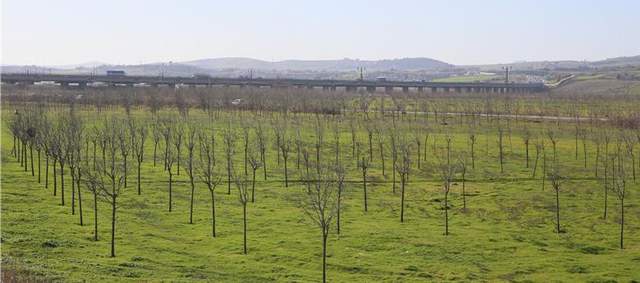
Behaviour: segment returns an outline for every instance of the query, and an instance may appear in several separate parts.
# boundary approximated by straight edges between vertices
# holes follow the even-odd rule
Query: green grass
[[[341,151],[349,172],[345,198],[341,235],[331,234],[329,242],[328,277],[331,282],[423,281],[619,281],[640,280],[640,214],[637,183],[629,185],[631,193],[626,202],[626,250],[618,249],[618,200],[610,193],[608,219],[602,219],[603,188],[593,177],[594,146],[589,143],[588,169],[573,157],[573,142],[569,124],[558,146],[564,173],[576,179],[563,183],[560,197],[562,224],[567,233],[554,233],[554,197],[549,185],[542,192],[540,178],[530,179],[531,169],[524,168],[524,146],[515,131],[510,146],[505,138],[507,154],[505,174],[500,174],[497,159],[496,135],[492,128],[481,132],[476,147],[477,167],[469,173],[467,188],[468,211],[463,211],[459,180],[453,187],[451,197],[451,235],[444,236],[441,186],[434,168],[433,144],[429,144],[428,159],[419,170],[413,167],[407,190],[405,223],[399,222],[400,196],[392,191],[390,180],[390,158],[387,151],[387,178],[382,176],[376,147],[370,176],[368,213],[363,211],[360,176],[352,160],[348,123],[344,123],[341,138]],[[194,225],[188,224],[189,187],[183,169],[174,188],[174,212],[168,212],[167,179],[160,161],[157,167],[152,166],[152,143],[149,137],[143,172],[141,197],[135,193],[135,172],[130,173],[129,186],[121,199],[118,215],[116,258],[109,258],[109,207],[103,202],[99,208],[100,241],[93,242],[93,199],[87,191],[83,191],[85,226],[78,225],[78,215],[71,215],[70,186],[66,188],[66,206],[60,206],[60,193],[56,197],[33,177],[22,169],[9,153],[12,141],[5,122],[11,111],[4,109],[2,127],[2,267],[26,277],[58,281],[223,281],[246,282],[277,281],[318,282],[321,277],[321,231],[310,222],[297,205],[302,186],[296,183],[284,189],[281,167],[277,163],[273,146],[267,151],[269,181],[258,178],[256,202],[248,206],[248,255],[242,255],[242,216],[236,188],[227,196],[226,183],[217,188],[218,238],[210,237],[210,201],[207,188],[197,183]],[[467,138],[464,126],[433,126],[453,135],[455,152],[467,149]],[[313,143],[312,120],[302,120],[305,143]],[[326,128],[324,158],[331,159],[332,131]],[[292,179],[299,179],[293,151],[289,166]],[[540,124],[517,122],[512,127],[540,128]],[[207,123],[205,115],[194,109],[191,118]],[[237,170],[243,170],[239,145],[235,161]],[[217,148],[219,160],[223,159],[222,142],[220,138]],[[436,148],[443,147],[443,135],[438,133]],[[366,144],[365,133],[361,128],[358,139]],[[217,128],[225,126],[225,119],[215,121]],[[149,118],[148,114],[138,111],[135,116]],[[84,112],[87,117],[106,116]],[[225,176],[223,166],[219,166],[220,175]],[[269,130],[270,144],[274,137]],[[404,133],[416,132],[405,128]]]

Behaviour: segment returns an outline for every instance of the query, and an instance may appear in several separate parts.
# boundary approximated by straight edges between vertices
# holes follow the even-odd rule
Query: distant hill
[[[515,70],[591,70],[599,68],[631,67],[636,67],[640,66],[640,55],[636,56],[607,58],[609,59],[595,61],[562,60],[554,61],[524,61],[502,64],[478,65],[458,66],[464,68],[486,70],[499,70],[504,66],[511,66]]]
[[[475,65],[453,65],[425,57],[376,60],[343,59],[337,60],[298,60],[268,61],[242,57],[213,58],[181,62],[128,65],[112,65],[100,62],[90,62],[82,64],[57,66],[35,66],[5,65],[1,67],[3,73],[44,73],[67,74],[105,74],[107,70],[123,70],[129,75],[158,76],[178,76],[189,77],[195,74],[206,74],[216,77],[234,77],[249,76],[267,78],[333,79],[342,79],[351,80],[359,78],[358,67],[364,67],[364,78],[370,80],[382,77],[392,80],[414,81],[419,80],[429,80],[455,77],[454,80],[475,78],[483,73],[503,74],[503,66],[512,66],[514,80],[519,73],[524,81],[541,80],[556,73],[573,73],[616,72],[622,69],[640,69],[640,56],[610,58],[598,61],[578,61],[574,60],[517,62],[505,64]]]
[[[353,59],[329,60],[288,60],[272,62],[248,58],[236,57],[230,57],[226,58],[220,58],[206,59],[183,62],[180,63],[201,68],[214,70],[225,69],[247,69],[266,70],[315,71],[352,71],[359,67],[363,67],[368,70],[396,70],[400,71],[419,70],[430,70],[448,68],[454,67],[453,65],[440,61],[428,58],[411,58],[376,60],[361,60]]]

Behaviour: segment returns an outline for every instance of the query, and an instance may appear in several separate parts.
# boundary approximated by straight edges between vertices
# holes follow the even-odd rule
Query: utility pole
[[[363,73],[364,72],[364,68],[363,67],[359,67],[358,69],[359,73],[359,80],[362,81],[364,80]]]
[[[509,82],[509,73],[512,69],[512,66],[503,66],[502,69],[505,70],[505,84],[508,84]]]

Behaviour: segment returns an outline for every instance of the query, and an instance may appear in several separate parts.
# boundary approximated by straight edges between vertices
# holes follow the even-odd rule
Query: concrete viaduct
[[[90,75],[27,74],[26,74],[7,73],[1,75],[2,84],[32,85],[36,83],[51,83],[66,87],[74,86],[79,87],[86,87],[91,85],[102,84],[109,86],[151,86],[155,87],[164,86],[172,87],[181,86],[222,86],[288,88],[293,87],[312,89],[355,91],[362,90],[373,92],[380,90],[391,92],[397,89],[406,92],[410,90],[440,92],[512,93],[539,92],[544,91],[548,88],[543,83],[500,83],[486,82],[460,83],[413,81],[396,81],[378,80],[374,81],[364,80],[322,80],[300,79],[230,78],[198,77],[124,76]]]

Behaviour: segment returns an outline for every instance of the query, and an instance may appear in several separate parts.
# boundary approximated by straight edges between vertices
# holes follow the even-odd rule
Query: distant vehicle
[[[193,74],[192,78],[199,79],[207,79],[212,77],[208,74],[200,73],[195,73],[197,74]]]
[[[384,82],[387,81],[386,77],[378,77],[377,76],[376,81],[380,82]]]
[[[233,105],[240,105],[243,101],[242,99],[238,98],[239,99],[235,99],[230,103]]]
[[[125,71],[121,70],[107,70],[106,73],[107,76],[126,76],[126,75]]]

